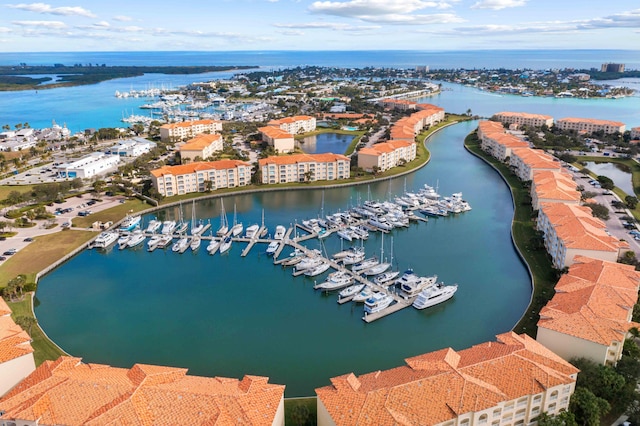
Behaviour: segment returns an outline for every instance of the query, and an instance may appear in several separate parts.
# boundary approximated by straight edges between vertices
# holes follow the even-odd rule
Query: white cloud
[[[473,9],[488,9],[499,10],[507,8],[524,6],[527,0],[481,0],[470,7]]]
[[[33,3],[29,4],[7,4],[6,6],[10,8],[28,11],[36,13],[69,16],[79,16],[93,18],[97,16],[85,8],[77,6],[52,7],[51,5],[43,3]]]
[[[303,36],[305,33],[303,31],[297,30],[286,30],[282,31],[276,31],[279,33],[286,36]]]
[[[445,8],[450,7],[450,3],[444,2],[416,0],[350,0],[345,2],[333,1],[317,1],[311,4],[309,8],[310,12],[346,17],[377,16],[391,14],[406,14],[427,8]]]
[[[133,20],[133,18],[128,16],[120,15],[113,17],[113,20],[123,22],[129,22]]]
[[[23,27],[37,27],[51,29],[62,29],[67,28],[66,24],[60,21],[13,21],[12,24]]]
[[[6,27],[0,27],[0,33],[10,33],[11,31],[11,29]]]
[[[412,15],[390,14],[389,15],[377,16],[361,16],[360,19],[366,21],[377,23],[392,24],[415,25],[444,24],[465,22],[465,20],[454,14],[441,14],[419,15]]]
[[[308,23],[286,24],[274,24],[274,26],[278,28],[297,29],[327,29],[341,31],[362,31],[373,30],[381,28],[380,26],[356,26],[345,24],[338,23],[320,22],[312,22]]]

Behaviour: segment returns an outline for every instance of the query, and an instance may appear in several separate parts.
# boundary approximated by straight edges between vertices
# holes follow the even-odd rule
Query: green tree
[[[6,199],[6,204],[11,205],[15,205],[20,203],[24,201],[24,199],[23,194],[19,192],[14,190],[15,191],[10,191]]]
[[[35,318],[31,316],[17,316],[15,319],[16,324],[18,325],[24,330],[31,336],[32,328],[37,322],[36,318]]]
[[[600,426],[600,419],[610,411],[611,407],[607,401],[594,395],[590,390],[584,387],[577,387],[570,401],[570,411],[573,413],[578,424],[586,426]]]
[[[606,176],[600,175],[597,178],[597,179],[603,189],[612,190],[615,186],[613,180]]]
[[[586,203],[585,206],[589,207],[592,211],[592,215],[597,218],[604,220],[608,220],[609,218],[609,211],[607,207],[601,204],[597,203]]]
[[[538,426],[578,426],[574,414],[568,411],[564,411],[556,415],[550,415],[545,412],[541,413],[539,417],[537,422]]]
[[[634,196],[628,195],[625,198],[625,203],[631,210],[635,209],[638,203],[638,198]]]

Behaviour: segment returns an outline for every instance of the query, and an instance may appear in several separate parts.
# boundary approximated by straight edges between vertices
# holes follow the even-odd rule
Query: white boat
[[[351,229],[344,227],[346,228],[342,228],[337,231],[337,235],[341,238],[348,241],[352,241],[355,235]]]
[[[127,247],[128,246],[128,242],[131,236],[130,234],[122,234],[118,239],[117,241],[119,249],[121,249],[121,250]]]
[[[173,234],[176,226],[176,222],[173,220],[167,220],[163,222],[163,223],[161,231],[162,234],[167,235]]]
[[[155,248],[164,248],[168,246],[171,242],[173,240],[173,236],[171,235],[163,235],[160,239],[156,244]]]
[[[305,270],[304,274],[305,276],[309,276],[311,277],[316,276],[325,272],[330,268],[330,264],[327,262],[321,260],[320,262],[321,263],[316,266],[312,268]]]
[[[357,238],[365,240],[368,239],[369,235],[369,231],[363,227],[361,226],[352,226],[351,229]]]
[[[145,239],[145,234],[141,231],[135,231],[130,237],[128,241],[127,242],[127,247],[131,248],[136,246],[142,243]]]
[[[145,232],[150,233],[154,233],[162,226],[162,222],[154,218],[155,219],[150,220],[145,230]]]
[[[352,268],[351,268],[354,273],[360,273],[379,264],[379,260],[375,257],[371,257],[360,262],[353,264]]]
[[[323,263],[323,259],[319,257],[306,257],[303,259],[298,263],[294,266],[294,270],[297,272],[315,268],[316,267]]]
[[[225,211],[224,206],[223,200],[221,198],[221,209],[220,222],[220,226],[216,233],[219,236],[224,236],[228,233],[229,229]]]
[[[214,254],[214,253],[218,248],[220,244],[220,241],[213,239],[212,239],[208,245],[206,249],[209,254]]]
[[[161,234],[156,234],[151,237],[147,243],[147,246],[149,249],[153,247],[155,250],[155,246],[160,242],[163,237]]]
[[[172,251],[175,252],[180,252],[180,253],[184,252],[189,245],[189,238],[187,237],[182,237],[175,242],[172,247]]]
[[[272,256],[274,255],[278,248],[280,244],[278,241],[274,241],[270,243],[269,244],[266,250],[266,254]]]
[[[103,232],[94,240],[93,245],[94,248],[107,248],[118,240],[119,236],[118,232]]]
[[[232,236],[234,237],[238,237],[243,231],[243,224],[238,222],[237,221],[237,217],[236,206],[234,202],[234,209],[233,224],[231,230]]]
[[[352,301],[357,302],[365,302],[373,293],[373,289],[365,284],[365,287],[358,293],[353,297]]]
[[[373,278],[374,283],[381,286],[388,285],[395,279],[396,279],[399,274],[399,271],[388,271],[376,276],[375,276],[374,280]]]
[[[364,249],[360,247],[350,247],[349,249],[340,251],[336,253],[332,256],[333,260],[339,261],[339,260],[343,259],[351,254],[355,252],[364,252]]]
[[[138,216],[131,216],[127,215],[120,225],[120,230],[125,231],[130,231],[132,230],[139,225],[141,220],[141,216],[137,215]]]
[[[280,240],[284,239],[286,233],[286,229],[285,227],[281,225],[277,225],[275,229],[274,239],[276,240]]]
[[[188,223],[183,221],[180,221],[176,224],[175,229],[175,233],[182,234],[186,232],[188,228]]]
[[[191,241],[190,246],[191,250],[193,251],[197,251],[201,244],[201,238],[197,236],[194,236]]]
[[[392,225],[387,221],[385,217],[381,216],[373,218],[367,220],[369,224],[377,228],[387,231],[389,231],[393,229],[393,225]]]
[[[245,233],[245,238],[253,239],[253,238],[257,236],[257,232],[258,232],[260,227],[259,226],[258,224],[253,224],[246,228]]]
[[[195,236],[200,234],[204,229],[205,225],[202,221],[198,221],[195,227],[194,227],[192,222],[191,232],[191,235]]]
[[[354,296],[359,293],[364,289],[365,285],[366,284],[354,284],[340,291],[339,296],[339,298],[344,298]]]
[[[226,252],[231,248],[232,242],[232,238],[229,236],[225,238],[220,244],[219,250],[220,254],[224,254]]]
[[[437,276],[433,276],[429,277],[418,277],[418,280],[413,280],[400,284],[401,294],[406,298],[411,298],[417,296],[419,293],[427,288],[435,285],[437,280]]]
[[[352,275],[344,271],[337,271],[330,274],[325,281],[321,283],[314,286],[314,289],[319,289],[327,291],[337,290],[352,285],[355,279]]]
[[[380,262],[372,266],[363,270],[363,273],[368,276],[373,276],[381,274],[391,267],[391,262]],[[384,234],[382,234],[381,239],[381,245],[380,258],[382,259],[384,255]],[[352,270],[357,266],[353,265]]]
[[[364,309],[365,314],[372,314],[380,311],[386,308],[394,301],[393,297],[387,294],[380,292],[374,292],[369,298],[365,300],[365,304]]]
[[[420,292],[418,296],[412,305],[417,309],[424,309],[441,303],[451,298],[457,290],[457,284],[445,286],[441,283],[429,287]]]

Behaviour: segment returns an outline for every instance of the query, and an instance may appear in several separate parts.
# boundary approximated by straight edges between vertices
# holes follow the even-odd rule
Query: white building
[[[342,155],[330,153],[325,153],[321,154],[300,154],[277,156],[271,156],[267,158],[259,160],[259,170],[261,170],[262,184],[273,184],[298,182],[348,179],[350,176],[350,159]]]
[[[206,192],[208,184],[211,190],[224,188],[231,188],[250,184],[252,167],[250,163],[231,159],[208,162],[197,162],[174,166],[165,166],[151,171],[152,181],[158,193],[164,196],[171,196],[197,192]],[[208,180],[212,183],[207,184]]]
[[[135,139],[124,140],[119,142],[110,148],[105,152],[106,154],[117,155],[121,157],[137,157],[150,151],[158,145],[156,143],[143,138],[133,138]]]
[[[75,161],[59,165],[57,169],[58,176],[62,178],[68,178],[72,179],[77,178],[89,178],[107,173],[115,170],[120,162],[120,156],[116,155],[109,155],[99,152],[95,152]]]
[[[162,125],[160,128],[160,135],[163,142],[175,141],[188,138],[192,138],[196,135],[203,133],[214,133],[222,130],[222,122],[211,120],[197,120],[194,121],[174,123]]]
[[[617,132],[624,133],[626,127],[624,123],[616,121],[605,120],[585,118],[578,118],[568,117],[556,121],[556,127],[562,130],[573,130],[580,132],[592,133],[598,131],[602,131],[606,134],[611,134]]]

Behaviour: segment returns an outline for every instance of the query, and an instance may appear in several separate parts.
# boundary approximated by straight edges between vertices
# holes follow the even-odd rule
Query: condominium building
[[[184,144],[179,147],[179,150],[182,162],[189,161],[195,161],[197,157],[201,160],[205,160],[214,155],[215,153],[223,150],[223,137],[219,134],[201,134],[189,140]]]
[[[189,138],[193,138],[195,136],[202,133],[214,133],[222,130],[222,122],[211,120],[197,120],[195,121],[191,121],[167,124],[160,126],[160,135],[163,142],[177,141]]]
[[[640,127],[635,127],[630,130],[630,136],[632,140],[640,140]]]
[[[528,181],[533,179],[534,172],[539,171],[558,171],[562,169],[562,164],[552,156],[546,153],[542,150],[533,149],[526,147],[528,148],[515,148],[511,149],[509,164],[514,170],[519,179],[523,181]]]
[[[300,133],[305,133],[313,131],[316,129],[316,117],[302,115],[300,116],[287,117],[280,119],[276,120],[272,120],[268,122],[268,126],[273,126],[279,128],[284,131],[293,135]]]
[[[573,130],[579,132],[592,133],[598,131],[602,131],[606,134],[611,134],[617,132],[623,133],[625,130],[625,124],[621,122],[616,121],[582,118],[570,118],[557,119],[555,126],[562,130]]]
[[[274,148],[275,151],[279,153],[288,153],[293,151],[295,147],[295,142],[293,134],[275,126],[265,126],[258,129],[262,136],[262,140]]]
[[[510,134],[506,133],[502,124],[495,121],[481,121],[478,127],[478,138],[480,139],[481,149],[493,157],[501,161],[506,161],[511,155],[513,149],[530,147],[528,143]]]
[[[519,335],[512,332],[497,336],[497,342],[488,342],[457,352],[449,348],[405,359],[407,365],[357,376],[352,373],[332,378],[331,385],[317,389],[318,426],[394,425],[474,426],[479,425],[521,426],[534,424],[541,413],[557,414],[568,409],[570,398],[574,391],[578,370],[570,364],[527,335]]]
[[[625,339],[629,337],[628,330],[640,325],[631,321],[634,306],[637,302],[640,283],[640,273],[632,266],[585,257],[577,256],[566,274],[562,275],[555,287],[555,295],[540,312],[540,319],[538,323],[537,340],[555,353],[567,360],[583,356],[599,364],[615,364],[621,357]]]
[[[372,171],[375,166],[380,172],[385,171],[404,163],[410,162],[416,158],[416,143],[399,140],[393,140],[388,142],[375,144],[370,147],[366,147],[359,150],[357,159],[358,163],[358,167],[360,167],[367,171]]]
[[[281,183],[332,180],[348,179],[350,176],[350,159],[343,155],[328,153],[322,154],[301,154],[278,156],[271,156],[267,158],[259,160],[259,168],[263,184],[277,184]]]
[[[217,189],[245,186],[251,183],[251,167],[250,163],[237,160],[220,160],[209,162],[197,162],[174,166],[165,166],[151,171],[152,182],[158,193],[164,196],[171,196]]]
[[[605,223],[594,217],[589,207],[563,203],[541,203],[537,220],[537,229],[544,233],[545,248],[552,258],[553,267],[560,270],[572,265],[576,256],[584,256],[611,262],[615,262],[626,251],[630,249],[627,241],[622,241],[608,234]]]
[[[64,356],[55,361],[45,361],[19,385],[0,400],[0,425],[113,425],[204,424],[229,425],[233,424],[258,425],[284,425],[284,386],[269,383],[268,377],[246,375],[241,380],[217,377],[213,378],[187,375],[187,369],[138,364],[129,369],[112,367],[107,365],[82,363],[80,358]]]
[[[411,110],[417,110],[417,104],[412,101],[399,99],[389,98],[378,100],[378,104],[382,106],[387,109],[393,109],[402,111]]]
[[[403,140],[413,142],[417,134],[421,132],[425,128],[429,127],[443,120],[445,116],[444,109],[430,104],[418,104],[408,101],[402,101],[401,105],[405,105],[405,103],[413,104],[418,111],[407,117],[403,117],[391,126],[390,133],[390,140]],[[394,104],[401,101],[393,101]]]
[[[31,343],[31,338],[22,328],[15,323],[11,317],[11,310],[2,297],[0,297],[0,396],[5,394],[35,370],[35,365]]]
[[[553,117],[548,115],[519,112],[501,112],[494,115],[493,118],[494,118],[502,123],[511,124],[515,124],[533,127],[540,127],[544,126],[551,127],[553,124]]]
[[[581,192],[577,191],[578,185],[573,179],[571,174],[564,169],[556,171],[544,170],[538,171],[534,171],[531,186],[531,190],[532,206],[533,210],[538,210],[541,203],[556,203],[579,204],[581,200]]]

